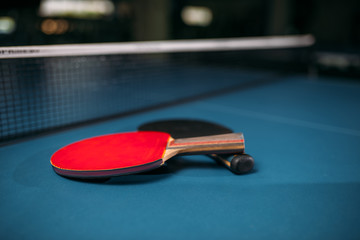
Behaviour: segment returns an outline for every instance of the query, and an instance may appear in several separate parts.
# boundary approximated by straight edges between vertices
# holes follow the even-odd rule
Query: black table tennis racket
[[[150,122],[142,124],[138,128],[139,131],[157,131],[169,133],[173,138],[185,138],[205,136],[216,135],[221,134],[232,133],[233,131],[226,127],[219,124],[201,120],[183,119],[171,119],[169,120],[163,120]],[[218,162],[224,165],[232,171],[237,174],[241,174],[248,173],[253,169],[254,163],[254,159],[249,155],[243,152],[236,155],[228,154],[208,154],[208,156],[214,159]]]

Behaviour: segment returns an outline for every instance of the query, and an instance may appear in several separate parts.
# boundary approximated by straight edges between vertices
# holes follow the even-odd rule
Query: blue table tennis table
[[[360,227],[360,86],[358,82],[340,78],[322,77],[313,78],[305,75],[278,75],[269,82],[164,107],[141,112],[41,135],[0,146],[0,239],[6,239],[214,239],[360,239]],[[57,149],[72,142],[92,136],[118,132],[135,131],[140,124],[150,121],[177,118],[200,119],[219,123],[245,135],[246,151],[255,158],[255,168],[250,174],[236,175],[206,156],[183,156],[169,160],[166,166],[148,173],[116,177],[104,182],[79,181],[64,178],[56,174],[49,163],[50,157]]]

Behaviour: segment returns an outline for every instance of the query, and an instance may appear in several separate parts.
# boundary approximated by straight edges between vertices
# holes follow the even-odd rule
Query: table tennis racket
[[[165,132],[169,133],[172,137],[177,138],[186,138],[200,136],[207,136],[211,135],[232,133],[232,130],[222,125],[207,121],[200,120],[186,119],[172,119],[170,120],[162,120],[145,123],[139,126],[138,129],[140,131],[158,131]],[[234,156],[231,154],[209,154],[209,156],[224,165],[235,173],[240,174],[248,173],[253,169],[254,163],[254,159],[249,155],[244,153],[240,153]]]
[[[102,178],[141,172],[153,169],[161,166],[169,159],[177,155],[192,154],[229,153],[243,152],[244,146],[244,139],[242,133],[232,133],[201,137],[173,139],[170,134],[163,132],[145,131],[133,132],[112,134],[94,137],[75,142],[60,149],[53,154],[50,161],[56,173],[62,176],[80,178]]]

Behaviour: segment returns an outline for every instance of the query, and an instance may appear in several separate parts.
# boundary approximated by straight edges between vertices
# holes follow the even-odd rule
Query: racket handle
[[[247,154],[243,153],[235,155],[225,154],[227,155],[219,154],[221,155],[215,154],[209,154],[208,156],[215,160],[219,163],[225,166],[233,172],[237,174],[245,174],[251,172],[254,166],[254,161],[253,157]]]
[[[171,151],[175,151],[179,154],[201,154],[224,153],[240,153],[244,152],[244,137],[242,133],[228,133],[230,134],[225,134],[209,136],[176,139],[169,142],[167,149]]]

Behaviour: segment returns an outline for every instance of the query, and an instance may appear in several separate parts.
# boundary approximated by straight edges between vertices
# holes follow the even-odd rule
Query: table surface
[[[7,239],[233,239],[360,239],[360,233],[360,93],[360,83],[343,79],[313,78],[292,75],[279,77],[279,81],[237,91],[180,105],[137,114],[109,121],[76,128],[39,137],[9,145],[0,147],[0,239]],[[101,183],[70,180],[56,175],[48,162],[52,153],[62,146],[84,138],[108,133],[134,131],[143,122],[174,118],[204,119],[225,125],[237,132],[243,132],[246,140],[246,151],[255,158],[256,164],[253,172],[246,175],[236,175],[205,156],[186,156],[168,160],[168,165],[150,173],[117,177]]]

